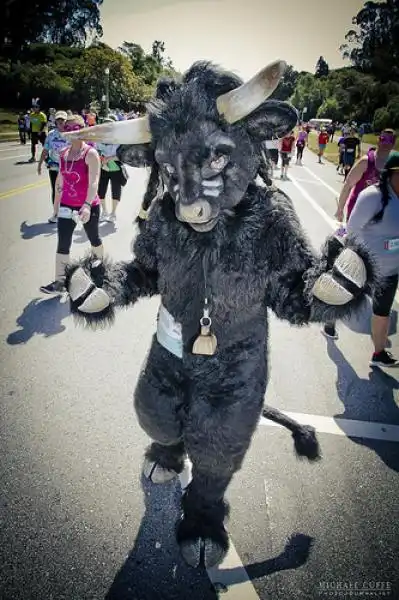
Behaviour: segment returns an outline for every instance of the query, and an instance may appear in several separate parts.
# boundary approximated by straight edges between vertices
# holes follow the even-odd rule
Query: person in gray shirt
[[[352,212],[347,225],[347,233],[356,235],[365,242],[378,261],[381,273],[386,278],[380,289],[373,298],[373,312],[371,329],[374,346],[374,352],[369,366],[381,366],[390,367],[399,365],[399,361],[394,358],[386,349],[389,324],[389,316],[394,300],[398,285],[399,261],[399,152],[392,152],[389,157],[382,172],[379,185],[373,185],[362,191]]]

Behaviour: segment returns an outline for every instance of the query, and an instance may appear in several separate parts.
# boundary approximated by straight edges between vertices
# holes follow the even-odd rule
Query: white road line
[[[13,156],[2,158],[0,158],[0,161],[11,160],[17,158],[29,158],[29,155],[15,155],[17,156]]]
[[[227,554],[222,563],[215,567],[206,569],[209,578],[218,596],[226,600],[261,600],[249,578],[245,568],[232,542],[231,538],[229,538],[229,549]],[[179,476],[182,492],[183,492],[190,482],[192,477],[192,463],[186,458],[184,470]]]
[[[332,229],[337,229],[338,225],[336,221],[331,218],[310,195],[298,182],[290,172],[289,178],[292,183],[304,197],[312,206],[318,213],[328,224]]]
[[[0,147],[0,152],[13,151],[15,151],[19,146],[19,149],[21,145],[17,144],[14,144],[16,145],[5,147],[6,148]],[[0,146],[2,146],[5,144],[0,143]]]
[[[321,185],[320,183],[314,180],[300,178],[296,177],[296,181],[313,185]]]
[[[399,442],[399,426],[382,423],[347,419],[339,417],[335,418],[309,414],[281,411],[285,414],[302,424],[307,424],[313,426],[317,432],[348,437],[356,437],[370,439],[380,440],[388,442]],[[281,427],[281,426],[262,417],[260,421],[261,425]]]
[[[338,223],[330,217],[310,195],[298,182],[295,177],[294,178],[290,172],[289,178],[292,183],[304,197],[318,213],[330,226],[335,231],[338,227]],[[399,289],[395,295],[395,300],[399,305]]]
[[[321,178],[312,171],[312,170],[305,166],[301,167],[305,170],[321,184],[329,190],[336,197],[340,192],[328,184]]]

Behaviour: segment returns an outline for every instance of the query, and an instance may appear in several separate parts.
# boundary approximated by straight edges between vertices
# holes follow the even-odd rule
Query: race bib
[[[347,151],[346,149],[347,153],[354,153],[354,149],[347,149]]]
[[[158,314],[157,333],[157,340],[164,348],[179,358],[183,358],[183,348],[182,329],[181,324],[176,322],[171,314],[167,311],[165,307],[161,304]]]
[[[58,218],[71,219],[73,216],[73,211],[71,208],[63,206],[62,205],[59,209],[58,214]]]
[[[399,250],[399,238],[393,238],[395,239],[386,240],[384,243],[384,249],[388,251],[389,252],[398,252]]]

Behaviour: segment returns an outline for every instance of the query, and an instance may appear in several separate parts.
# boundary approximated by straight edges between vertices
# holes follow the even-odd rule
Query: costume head
[[[167,190],[175,203],[176,218],[189,224],[197,231],[208,231],[213,228],[222,213],[233,209],[243,197],[250,182],[254,180],[262,160],[261,144],[266,140],[283,136],[297,124],[298,116],[297,110],[288,103],[267,99],[278,85],[287,64],[281,61],[276,61],[261,71],[245,84],[234,74],[226,72],[207,62],[197,62],[186,72],[181,81],[170,79],[161,80],[158,84],[155,97],[148,105],[148,115],[138,119],[103,124],[79,133],[86,139],[121,145],[118,151],[118,156],[122,162],[135,167],[157,163]]]

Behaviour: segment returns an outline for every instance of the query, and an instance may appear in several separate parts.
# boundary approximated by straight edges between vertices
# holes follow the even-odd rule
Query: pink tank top
[[[62,175],[63,181],[60,203],[67,206],[80,209],[86,200],[89,182],[89,169],[86,163],[86,156],[91,147],[85,144],[81,155],[79,159],[75,161],[66,160],[68,148],[60,153],[60,171]],[[92,206],[99,205],[99,198],[97,194],[95,198],[92,202]]]
[[[379,172],[376,167],[375,156],[375,150],[370,149],[368,153],[368,162],[366,170],[362,177],[354,187],[351,192],[347,204],[347,220],[349,220],[350,215],[356,203],[358,197],[361,191],[367,187],[378,183],[379,179]]]

